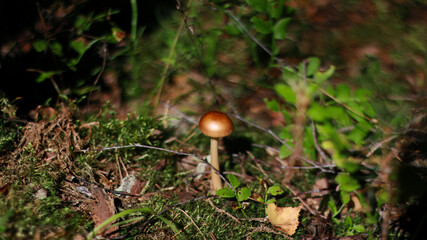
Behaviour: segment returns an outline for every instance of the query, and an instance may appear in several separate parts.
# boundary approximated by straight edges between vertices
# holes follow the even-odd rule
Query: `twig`
[[[156,85],[153,91],[155,94],[154,98],[154,102],[153,113],[156,113],[158,105],[160,101],[160,99],[165,81],[167,76],[168,71],[171,65],[172,59],[175,53],[175,50],[177,46],[179,38],[181,34],[183,28],[186,24],[186,20],[185,19],[181,21],[181,22],[176,33],[176,34],[170,47],[169,54],[165,65],[161,73],[161,77],[157,84]],[[189,7],[191,4],[191,0],[190,0],[187,3]],[[151,98],[153,96],[150,96],[150,100]]]
[[[312,130],[313,139],[315,147],[319,154],[322,160],[323,160],[327,163],[330,163],[330,161],[328,157],[321,147],[319,146],[317,138],[317,132],[315,124],[313,120],[311,120]]]
[[[384,144],[396,138],[398,136],[392,136],[390,137],[385,139],[372,145],[371,149],[370,150],[366,155],[366,157],[370,157],[377,149],[383,146],[383,144]]]
[[[255,163],[258,168],[261,172],[270,182],[270,183],[274,183],[273,179],[268,175],[262,167],[261,164],[260,164],[252,153],[248,151],[245,152],[249,155],[249,156]]]
[[[282,169],[318,169],[318,167],[316,166],[294,166],[292,167],[284,166],[279,167]],[[334,164],[328,164],[326,165],[322,165],[322,167],[327,168],[334,168],[337,166]]]
[[[292,151],[293,149],[283,140],[276,134],[270,129],[267,129],[261,126],[251,122],[243,118],[235,112],[233,113],[230,114],[230,115],[247,124],[270,134],[271,136],[277,140],[282,144]],[[334,171],[326,169],[322,166],[317,164],[317,163],[312,160],[306,158],[302,156],[300,156],[298,157],[311,165],[312,165],[320,169],[322,172],[326,172],[333,173]]]
[[[124,195],[134,197],[140,197],[143,195],[139,194],[134,194],[126,192],[121,191],[117,191],[113,190],[98,186],[97,184],[89,181],[81,177],[79,177],[73,174],[73,177],[80,182],[84,183],[82,184],[90,185],[94,186],[96,188],[101,189],[107,192],[109,192],[116,195]]]
[[[169,109],[177,113],[185,120],[192,124],[198,124],[198,122],[193,119],[189,116],[185,114],[181,111],[175,107],[171,106],[168,102],[162,102],[162,104],[164,107]]]
[[[199,154],[195,153],[194,154],[190,153],[180,152],[168,149],[157,147],[139,144],[131,144],[133,145],[118,146],[106,147],[102,147],[102,146],[98,149],[94,150],[92,149],[88,149],[80,150],[80,152],[91,152],[96,151],[100,152],[104,151],[120,149],[129,148],[133,148],[137,147],[150,149],[163,151],[175,154],[177,155],[192,156],[200,160],[204,163],[208,165],[209,167],[215,171],[215,173],[219,175],[223,180],[231,189],[235,190],[235,189],[227,179],[217,170],[205,159],[200,156]]]
[[[315,216],[321,216],[317,211],[309,206],[296,192],[289,184],[285,183],[285,187],[297,198],[310,213]]]
[[[268,133],[269,134],[274,138],[279,141],[282,145],[285,145],[288,149],[292,150],[292,148],[282,139],[270,129],[267,129],[261,126],[251,122],[243,118],[238,114],[237,114],[235,110],[233,114],[232,112],[230,115],[243,122],[247,124],[263,131]]]
[[[211,201],[210,200],[209,198],[207,201],[211,206],[215,208],[216,211],[222,213],[226,215],[238,223],[241,224],[241,222],[235,217],[231,214],[224,210],[219,208]]]
[[[252,34],[240,20],[241,19],[237,18],[231,10],[225,10],[225,14],[226,12],[241,28],[249,37],[253,41],[265,51],[268,55],[272,56],[272,52],[263,44]],[[277,60],[276,57],[275,60]]]
[[[190,220],[196,228],[200,234],[201,236],[202,234],[203,239],[205,239],[206,240],[205,236],[203,234],[200,229],[191,217],[192,216],[187,215],[189,214],[187,213],[183,210],[180,208],[175,208],[180,211],[190,219]]]
[[[339,100],[330,94],[325,90],[317,84],[309,80],[306,80],[310,83],[319,87],[317,88],[324,94],[336,102],[356,115],[367,120],[372,123],[377,124],[378,122],[378,120],[376,119],[374,119],[359,113],[354,110],[349,106]]]
[[[91,101],[93,91],[99,80],[104,72],[106,66],[107,56],[107,44],[104,40],[102,48],[102,57],[103,59],[101,69],[97,75],[93,84],[91,88],[89,93],[88,100],[87,104],[89,105],[90,99]]]
[[[27,124],[31,122],[26,120],[15,118],[11,118],[3,116],[0,116],[0,118],[1,118],[7,122],[14,122]]]

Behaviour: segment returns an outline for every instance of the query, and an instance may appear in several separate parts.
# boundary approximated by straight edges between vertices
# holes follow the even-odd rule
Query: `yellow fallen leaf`
[[[282,231],[290,236],[291,236],[295,233],[299,223],[298,219],[300,211],[302,207],[302,205],[301,205],[297,207],[279,207],[274,203],[269,203],[266,210],[270,222],[271,222],[273,226],[277,227]]]

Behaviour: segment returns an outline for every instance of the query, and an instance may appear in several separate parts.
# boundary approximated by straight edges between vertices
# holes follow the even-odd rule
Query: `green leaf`
[[[289,83],[287,82],[298,80],[300,78],[298,74],[293,68],[287,67],[283,67],[282,75],[282,79],[286,82]]]
[[[265,1],[268,2],[268,12],[270,17],[273,18],[278,18],[282,16],[283,11],[285,4],[284,5],[284,0],[277,0],[273,1]]]
[[[324,121],[327,116],[325,114],[325,108],[314,102],[313,102],[307,111],[308,116],[315,121],[322,122]]]
[[[280,149],[279,155],[281,159],[282,158],[283,159],[291,155],[292,154],[292,150],[287,147],[284,145],[282,145]]]
[[[331,198],[328,202],[328,206],[332,213],[332,215],[333,215],[337,214],[338,210],[337,207],[332,199]]]
[[[90,19],[92,14],[89,14],[89,17],[84,16],[79,14],[74,24],[77,30],[78,28],[79,33],[81,33],[90,29],[91,23],[92,25],[91,19]]]
[[[331,66],[327,71],[323,72],[317,71],[314,76],[315,81],[318,83],[322,83],[326,80],[328,79],[334,74],[335,68],[334,66]]]
[[[164,217],[158,215],[157,217],[170,227],[177,235],[180,232],[174,223],[170,220]]]
[[[284,127],[281,132],[279,136],[280,138],[284,140],[291,139],[292,137],[290,133],[290,126],[286,126],[288,127]]]
[[[340,84],[337,86],[336,93],[336,98],[342,102],[345,103],[349,103],[347,102],[352,101],[351,95],[351,91],[349,86],[346,84]]]
[[[49,71],[45,72],[41,72],[39,76],[36,80],[37,84],[38,83],[42,82],[54,75],[58,73],[57,71]]]
[[[282,194],[283,194],[284,191],[279,187],[281,186],[274,185],[276,186],[271,186],[269,189],[268,187],[267,194],[272,194],[270,195],[276,196]]]
[[[364,140],[367,135],[369,131],[369,129],[366,129],[364,125],[365,124],[358,123],[350,132],[347,136],[349,140],[353,141],[355,143],[360,146],[361,146],[364,144]]]
[[[357,180],[350,176],[349,174],[345,173],[340,173],[336,176],[335,180],[340,186],[340,188],[342,191],[351,192],[356,190],[360,188],[360,186]]]
[[[231,188],[227,187],[226,188],[220,189],[216,191],[216,195],[226,198],[232,198],[236,197],[236,193]]]
[[[240,189],[237,192],[237,196],[236,198],[238,202],[239,200],[239,202],[247,200],[251,195],[251,190],[249,188],[245,187]]]
[[[49,47],[53,54],[58,56],[62,56],[63,55],[62,50],[63,49],[61,44],[58,42],[53,42],[49,44]]]
[[[77,53],[82,54],[86,51],[85,42],[80,40],[73,40],[72,42],[71,40],[70,46],[71,48],[77,52]]]
[[[235,36],[240,34],[241,32],[236,26],[228,25],[227,24],[224,28],[225,32],[230,35]]]
[[[85,46],[85,42],[78,40],[73,40],[72,42],[71,40],[70,46],[72,49],[79,53],[79,56],[76,58],[70,59],[67,65],[74,70],[76,65],[78,64],[86,51],[91,48],[91,46],[98,42],[100,40],[94,40],[88,44],[86,45]]]
[[[375,111],[371,104],[369,102],[365,102],[362,104],[360,104],[360,106],[363,112],[367,115],[372,118],[376,116]]]
[[[316,57],[312,57],[307,60],[309,60],[308,65],[306,70],[306,74],[307,76],[311,76],[317,72],[321,62],[320,63],[320,59]]]
[[[257,11],[260,12],[265,12],[267,10],[267,6],[268,2],[267,0],[246,0],[247,3]]]
[[[228,180],[229,180],[231,185],[235,188],[238,188],[240,184],[236,176],[232,174],[229,174],[228,176]]]
[[[273,30],[273,35],[275,39],[282,40],[286,37],[287,30],[287,26],[291,20],[291,18],[285,18],[280,20],[274,25]]]
[[[355,161],[351,158],[343,160],[339,165],[337,162],[338,167],[340,167],[342,168],[346,171],[350,173],[353,173],[360,169],[360,163]]]
[[[353,229],[358,233],[364,233],[366,230],[364,226],[362,225],[353,225]]]
[[[348,215],[345,219],[345,225],[349,228],[351,228],[353,225],[353,219],[349,216]]]
[[[283,98],[289,103],[294,104],[296,103],[296,96],[294,92],[291,88],[290,86],[283,84],[279,83],[274,86],[275,91]]]
[[[259,16],[253,16],[250,21],[254,24],[254,26],[255,30],[262,34],[269,34],[272,32],[273,26],[271,20],[265,20]]]
[[[372,96],[372,92],[371,91],[367,89],[360,88],[356,90],[353,95],[353,99],[357,101],[366,101],[370,100]]]
[[[351,198],[350,199],[350,194],[348,192],[342,191],[340,193],[340,197],[343,204],[346,204],[350,202]]]
[[[265,98],[264,101],[268,108],[273,111],[276,112],[280,111],[280,106],[278,102],[274,99],[270,101],[269,100]]]
[[[127,215],[138,212],[148,213],[152,213],[153,215],[153,211],[151,208],[145,207],[144,208],[134,209],[129,209],[118,213],[112,216],[103,222],[99,225],[93,230],[88,235],[86,239],[92,239],[101,229],[105,227],[109,224]]]
[[[45,50],[46,50],[48,45],[47,45],[46,41],[42,40],[37,40],[33,42],[33,46],[34,48],[37,52],[41,52]]]

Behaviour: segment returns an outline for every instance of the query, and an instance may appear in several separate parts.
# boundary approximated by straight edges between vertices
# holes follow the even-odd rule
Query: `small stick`
[[[206,159],[202,158],[199,154],[195,153],[195,154],[188,153],[175,151],[168,149],[157,147],[147,145],[137,144],[131,144],[133,145],[116,146],[108,147],[104,147],[100,146],[100,148],[95,150],[89,149],[85,149],[77,151],[78,152],[85,152],[83,153],[89,152],[98,151],[100,152],[110,150],[120,149],[129,148],[133,148],[137,147],[151,149],[163,151],[175,154],[177,155],[192,156],[200,160],[204,163],[208,165],[210,168],[214,170],[216,174],[220,176],[222,180],[224,180],[227,185],[233,190],[235,190],[235,189],[227,179],[209,163]]]

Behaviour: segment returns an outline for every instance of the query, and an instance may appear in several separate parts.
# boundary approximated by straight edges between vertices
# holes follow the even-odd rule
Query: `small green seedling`
[[[227,176],[229,181],[231,185],[234,189],[227,187],[220,189],[216,191],[216,195],[217,195],[224,198],[236,198],[239,207],[247,219],[248,217],[244,211],[241,202],[248,200],[251,195],[251,191],[248,187],[239,188],[240,184],[240,183],[236,176],[231,174],[230,174],[228,175]]]
[[[266,205],[267,205],[276,201],[277,200],[273,198],[269,199],[269,195],[273,196],[277,196],[283,194],[284,192],[282,188],[280,186],[276,185],[275,185],[268,187],[266,182],[262,179],[258,177],[259,182],[260,182],[266,191],[264,197],[264,198],[260,196],[256,199],[257,201],[265,204]]]

